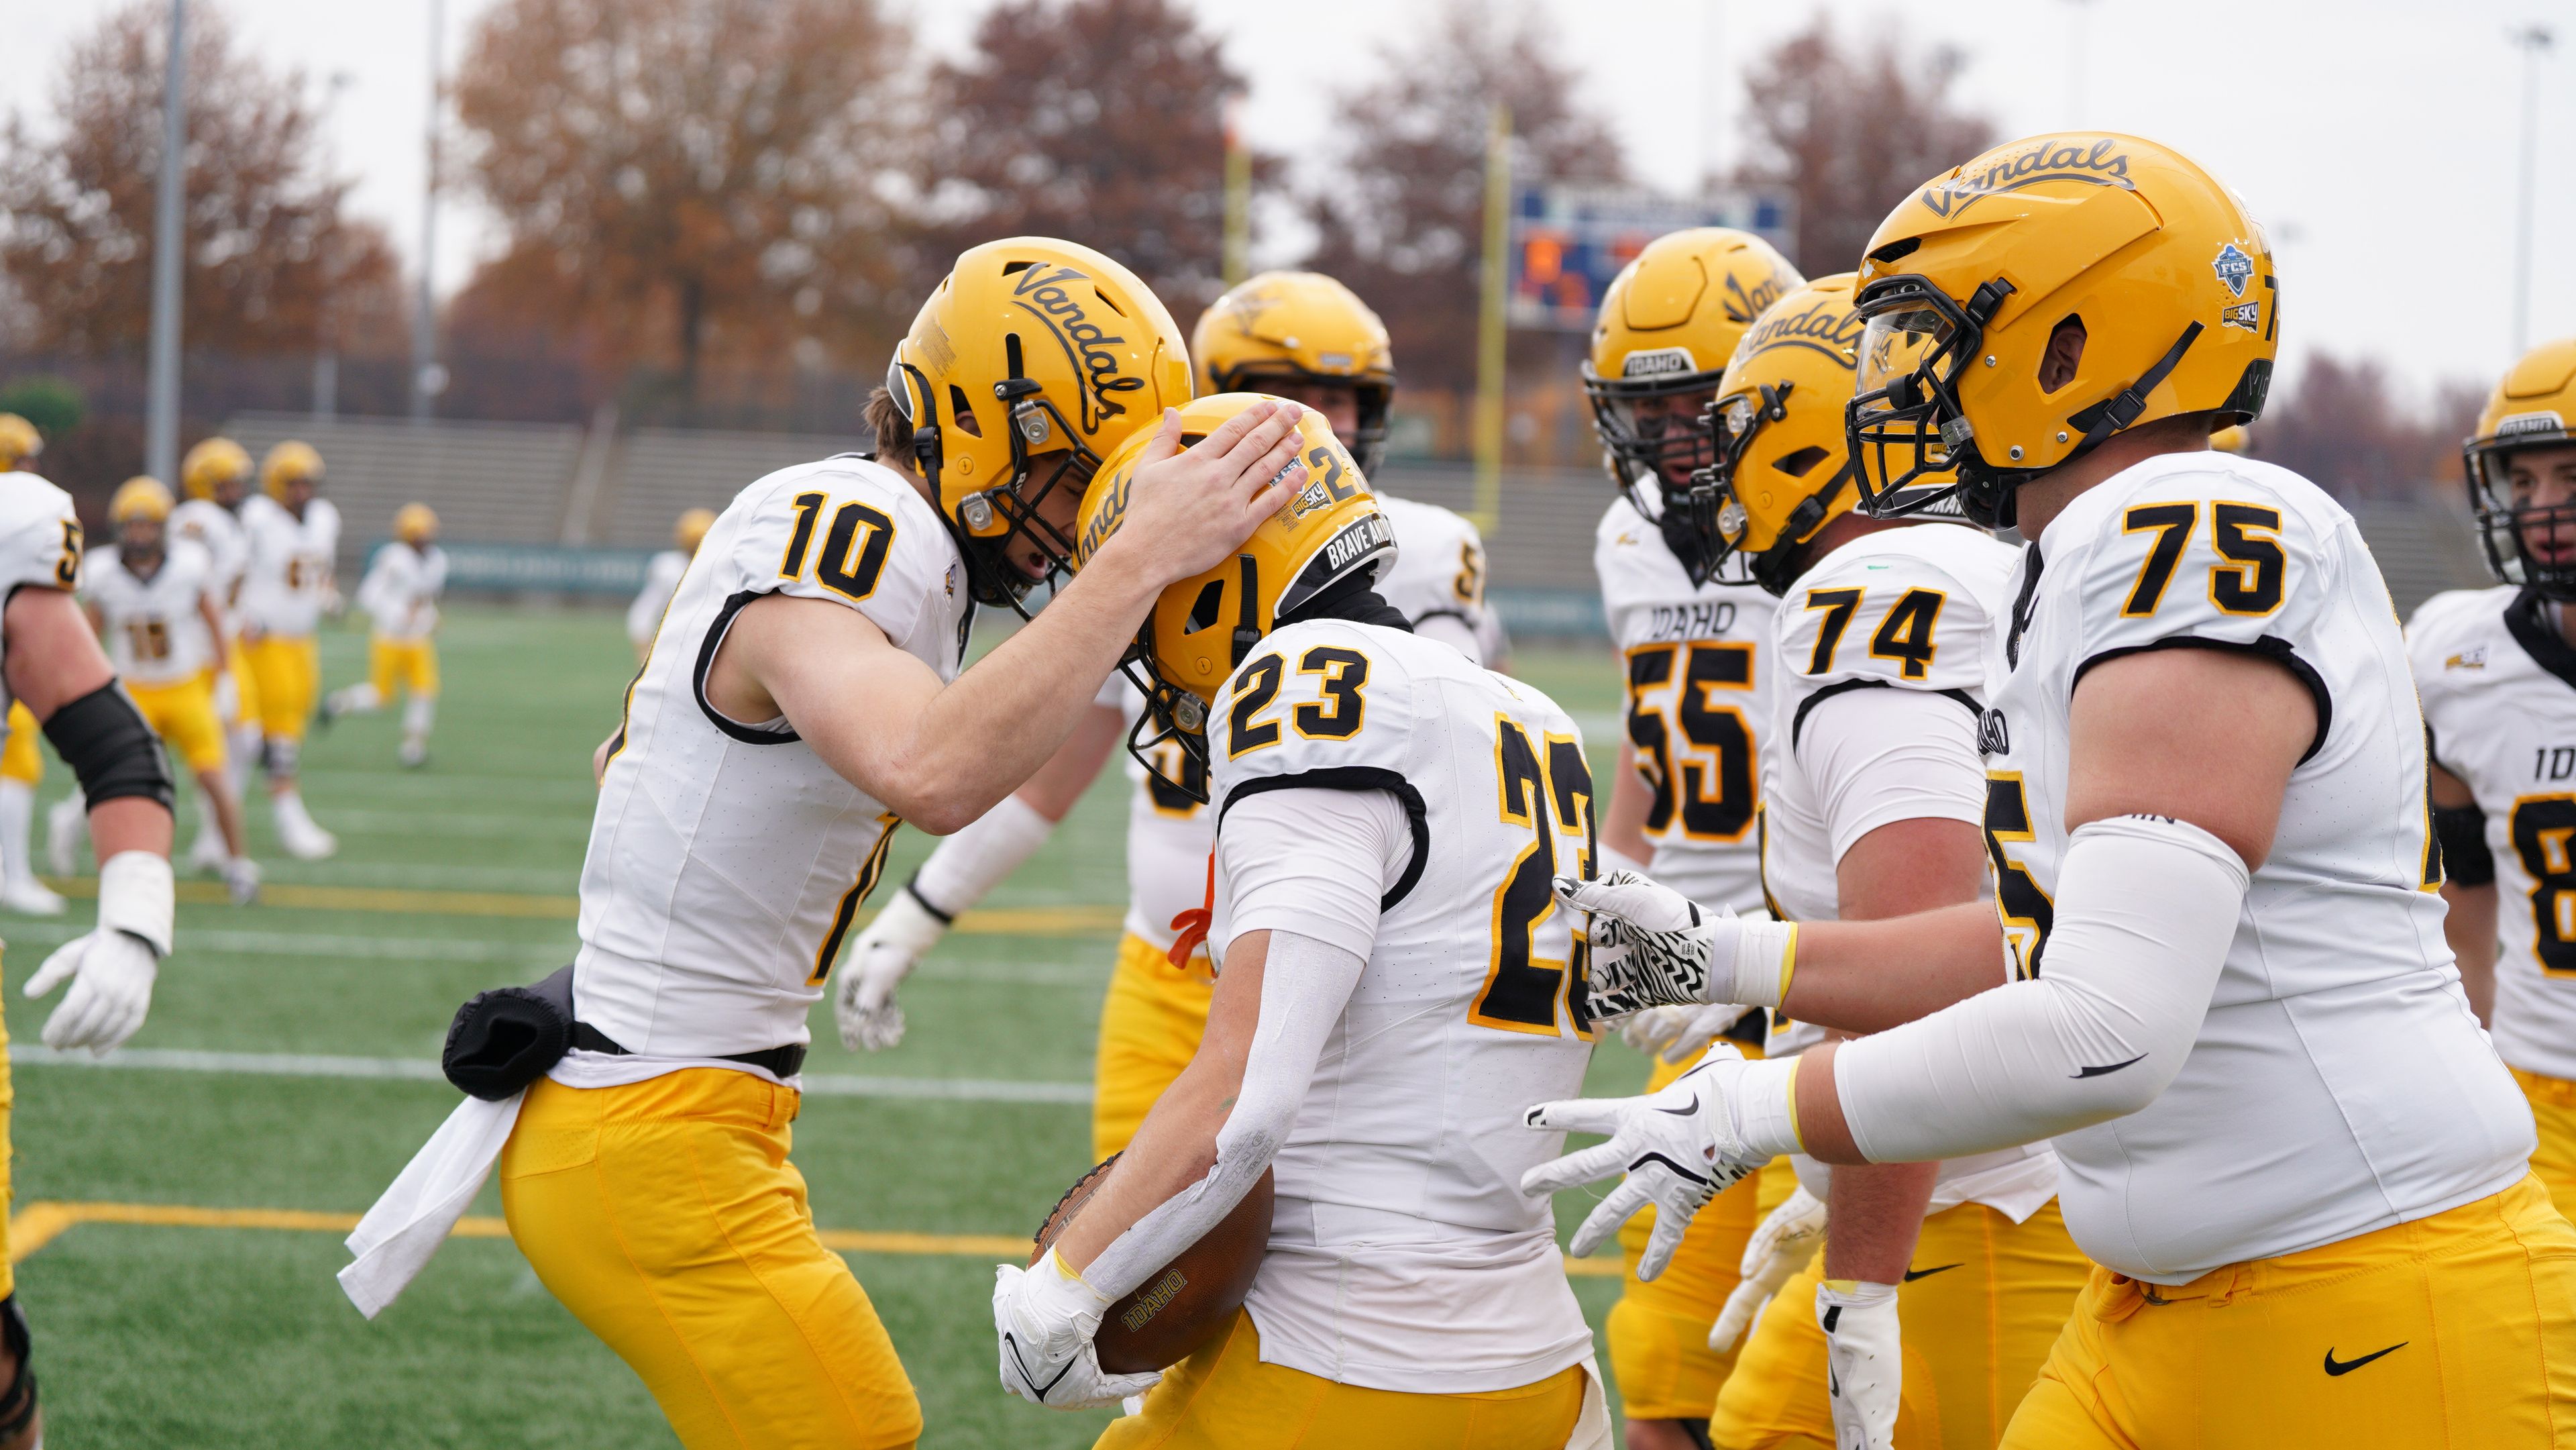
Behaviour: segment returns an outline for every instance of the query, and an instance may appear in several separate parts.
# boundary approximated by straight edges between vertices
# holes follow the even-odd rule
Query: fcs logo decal
[[[1846,367],[1856,366],[1857,350],[1866,330],[1866,320],[1835,302],[1821,301],[1792,315],[1764,315],[1739,343],[1738,356],[1750,356],[1774,347],[1798,347],[1822,353]]]
[[[2254,271],[2252,259],[2235,244],[2231,242],[2223,246],[2213,261],[2213,269],[2219,280],[2229,288],[2232,296],[2242,297]]]
[[[1947,219],[1984,196],[2013,191],[2048,180],[2075,180],[2135,190],[2128,176],[2127,158],[2115,138],[2094,139],[2061,137],[2040,139],[2021,151],[1997,160],[1978,172],[1961,172],[1924,189],[1918,200],[1937,216]]]
[[[1750,323],[1768,306],[1786,293],[1787,287],[1778,273],[1768,275],[1748,293],[1731,272],[1725,277],[1726,289],[1732,299],[1725,304],[1730,319],[1738,323]]]
[[[1066,284],[1092,282],[1087,275],[1069,266],[1059,266],[1051,273],[1042,273],[1038,266],[1025,269],[1013,287],[1013,300],[1046,326],[1086,384],[1082,400],[1082,427],[1085,433],[1095,433],[1103,420],[1125,414],[1126,408],[1110,395],[1144,389],[1145,379],[1120,375],[1114,347],[1125,342],[1123,337],[1110,335],[1090,319]]]

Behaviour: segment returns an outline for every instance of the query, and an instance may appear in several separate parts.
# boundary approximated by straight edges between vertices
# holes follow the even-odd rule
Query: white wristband
[[[972,907],[1046,843],[1056,824],[1014,794],[941,842],[913,877],[912,888],[932,910],[950,919]]]
[[[150,945],[158,957],[166,958],[172,952],[175,910],[173,869],[166,857],[149,851],[129,850],[116,853],[100,865],[98,891],[98,929],[126,932]]]
[[[1796,1127],[1794,1096],[1798,1057],[1749,1061],[1736,1078],[1735,1089],[1727,1098],[1733,1132],[1750,1157],[1766,1159],[1802,1150]]]
[[[1641,876],[1650,875],[1648,864],[1634,859],[1605,842],[1596,846],[1594,879],[1606,878],[1616,871],[1629,871]]]
[[[1791,974],[1796,923],[1740,917],[1727,1000],[1748,1006],[1775,1008],[1781,1006]]]

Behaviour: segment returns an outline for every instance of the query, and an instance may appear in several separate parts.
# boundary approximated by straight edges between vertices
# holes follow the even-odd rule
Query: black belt
[[[787,1044],[754,1052],[718,1055],[718,1060],[739,1063],[762,1069],[783,1080],[793,1077],[800,1071],[808,1051],[805,1044]],[[577,1021],[571,1027],[571,1047],[611,1055],[633,1055],[630,1051],[590,1024]]]

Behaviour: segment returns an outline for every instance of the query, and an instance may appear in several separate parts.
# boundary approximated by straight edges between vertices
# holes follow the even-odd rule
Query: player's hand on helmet
[[[1736,1130],[1730,1090],[1747,1065],[1740,1052],[1721,1042],[1699,1065],[1654,1094],[1624,1099],[1578,1099],[1537,1104],[1526,1111],[1525,1122],[1530,1128],[1604,1134],[1609,1140],[1530,1168],[1520,1182],[1524,1194],[1550,1193],[1619,1174],[1625,1176],[1575,1231],[1568,1250],[1576,1258],[1587,1256],[1638,1211],[1652,1203],[1659,1212],[1636,1273],[1642,1281],[1659,1277],[1697,1211],[1718,1193],[1758,1171],[1769,1155],[1753,1155]]]
[[[899,890],[858,938],[834,992],[835,1018],[843,1045],[853,1051],[878,1051],[899,1045],[905,1029],[904,1013],[895,1000],[896,989],[943,936],[948,925],[924,907],[908,888]]]
[[[1707,1336],[1710,1349],[1721,1354],[1732,1348],[1782,1286],[1810,1262],[1821,1244],[1827,1221],[1827,1206],[1801,1187],[1763,1219],[1749,1240],[1740,1262],[1741,1281],[1731,1293]]]
[[[1201,573],[1225,560],[1306,481],[1298,419],[1303,410],[1294,403],[1264,402],[1242,409],[1185,450],[1179,446],[1182,430],[1178,410],[1168,410],[1135,469],[1127,510],[1115,539],[1133,539],[1142,565],[1160,586]]]
[[[1896,1285],[1855,1281],[1826,1281],[1818,1286],[1814,1308],[1827,1341],[1830,1403],[1836,1450],[1891,1450],[1901,1402],[1902,1354]]]
[[[1752,1007],[1777,1005],[1792,928],[1770,922],[1767,916],[1739,916],[1727,907],[1706,908],[1641,874],[1622,871],[1591,881],[1559,876],[1553,884],[1559,901],[1589,915],[1590,999],[1595,1015],[1613,1020],[1653,1007],[1729,1003]]]
[[[1112,1375],[1101,1368],[1093,1339],[1111,1301],[1064,1267],[1052,1249],[1027,1270],[1009,1263],[997,1265],[993,1306],[998,1345],[1000,1377],[1005,1388],[1032,1403],[1059,1409],[1081,1409],[1111,1404],[1142,1393],[1160,1381],[1161,1374]]]
[[[1630,1046],[1672,1064],[1690,1061],[1701,1055],[1712,1041],[1730,1030],[1749,1010],[1735,1003],[1720,1003],[1703,1005],[1653,1007],[1634,1014],[1621,1023],[1620,1037]]]
[[[146,1018],[157,973],[157,957],[151,946],[131,934],[100,928],[66,943],[50,954],[27,984],[26,996],[41,999],[67,980],[71,985],[42,1028],[42,1040],[49,1049],[66,1050],[85,1047],[102,1057],[132,1036]]]

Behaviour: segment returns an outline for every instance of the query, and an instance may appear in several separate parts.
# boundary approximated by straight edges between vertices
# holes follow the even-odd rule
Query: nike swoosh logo
[[[2406,1346],[2407,1342],[2400,1343],[2348,1361],[2338,1361],[2331,1348],[2324,1354],[2324,1371],[2331,1377],[2342,1376]]]
[[[1695,1093],[1688,1105],[1680,1109],[1654,1109],[1654,1111],[1669,1115],[1689,1117],[1697,1113],[1699,1105]]]
[[[2121,1062],[2105,1065],[2084,1066],[2073,1077],[2079,1079],[2107,1075],[2121,1070],[2142,1060],[2147,1054],[2142,1053],[2137,1057]]]
[[[1902,1274],[1903,1281],[1908,1283],[1963,1266],[1963,1263],[1953,1263],[1920,1270],[1909,1269]]]

